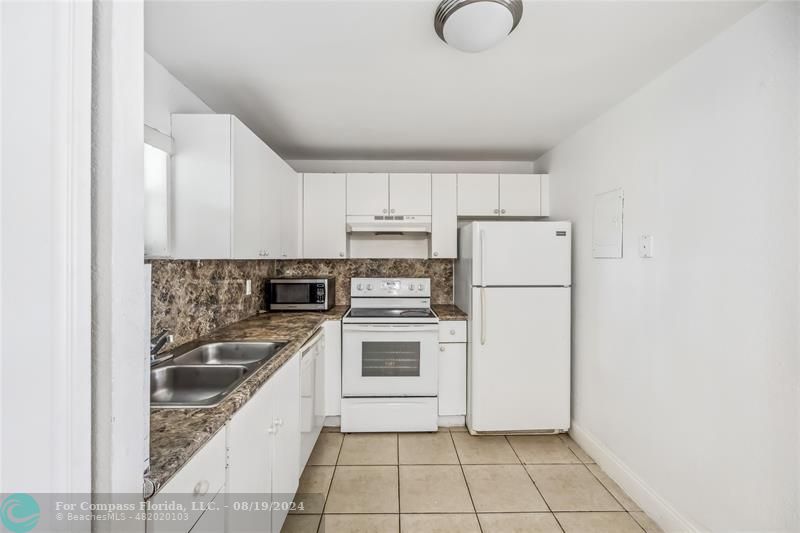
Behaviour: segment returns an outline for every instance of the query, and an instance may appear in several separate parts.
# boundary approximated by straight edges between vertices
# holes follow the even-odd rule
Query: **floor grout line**
[[[528,470],[525,463],[524,463],[509,439],[508,440],[508,436],[505,436],[505,440],[511,448],[513,452],[522,465],[523,469],[533,484],[537,492],[540,496],[542,500],[546,505],[549,512],[553,517],[560,529],[565,533],[565,531],[546,499]]]
[[[483,529],[471,489],[466,477],[464,466],[496,466],[521,465],[545,504],[547,511],[488,511],[481,514],[547,514],[552,515],[561,531],[566,531],[536,483],[527,466],[569,466],[582,465],[619,506],[621,510],[607,511],[579,510],[559,511],[565,513],[625,513],[638,527],[641,531],[646,531],[644,527],[603,482],[588,465],[597,463],[583,461],[564,439],[559,440],[579,462],[575,463],[525,463],[507,435],[503,435],[504,441],[511,449],[518,463],[464,463],[454,437],[454,431],[450,428],[446,428],[457,459],[456,463],[429,462],[401,464],[400,459],[399,432],[394,433],[397,461],[390,464],[340,464],[345,439],[349,435],[343,432],[334,465],[305,465],[317,467],[333,467],[331,479],[324,494],[324,501],[316,531],[322,533],[325,515],[375,515],[398,516],[398,531],[402,532],[401,518],[402,514],[421,515],[470,515],[475,516],[479,529],[483,533]],[[472,512],[447,512],[437,511],[402,513],[401,505],[400,466],[454,466],[458,465],[465,483],[473,510]],[[340,467],[395,467],[397,478],[397,513],[346,512],[328,512],[328,505],[336,473]],[[316,515],[316,513],[299,513],[299,516],[308,515]]]
[[[461,471],[468,493],[474,512],[476,521],[477,521],[480,533],[483,533],[483,528],[478,515],[474,500],[472,496],[470,487],[466,476],[458,449],[454,439],[452,431],[448,430],[449,434],[450,434],[451,442],[455,450],[457,458],[459,462],[459,467]]]

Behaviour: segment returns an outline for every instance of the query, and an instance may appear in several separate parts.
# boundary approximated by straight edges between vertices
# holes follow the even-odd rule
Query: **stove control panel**
[[[430,297],[430,278],[351,278],[351,296],[356,297]]]

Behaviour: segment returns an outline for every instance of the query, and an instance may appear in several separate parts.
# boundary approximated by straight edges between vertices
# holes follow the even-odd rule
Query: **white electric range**
[[[430,278],[352,278],[351,283],[351,309],[343,316],[342,337],[342,395],[341,428],[342,432],[417,431],[433,431],[437,430],[438,392],[438,317],[430,307]]]

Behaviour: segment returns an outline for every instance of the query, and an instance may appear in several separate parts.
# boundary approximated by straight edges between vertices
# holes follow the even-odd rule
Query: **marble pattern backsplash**
[[[348,260],[284,260],[276,262],[275,277],[334,277],[336,281],[335,305],[350,305],[350,279],[354,277],[431,277],[431,301],[436,304],[453,304],[453,260],[447,259],[350,259]]]
[[[168,330],[174,337],[174,343],[164,348],[182,344],[201,336],[213,330],[254,315],[264,307],[264,282],[274,274],[274,260],[245,260],[241,261],[227,260],[152,260],[152,273],[151,331],[153,336],[162,330]],[[252,294],[245,296],[245,283],[249,278],[252,283]]]
[[[350,305],[350,277],[430,277],[432,282],[432,302],[436,304],[449,304],[453,302],[453,261],[441,259],[432,260],[410,259],[352,259],[348,260],[202,260],[152,260],[152,275],[151,331],[155,334],[165,329],[174,335],[174,343],[164,349],[190,341],[213,330],[254,315],[265,307],[264,294],[264,281],[271,277],[323,277],[332,276],[336,278],[335,305]],[[252,295],[245,296],[245,283],[249,278],[252,283]]]

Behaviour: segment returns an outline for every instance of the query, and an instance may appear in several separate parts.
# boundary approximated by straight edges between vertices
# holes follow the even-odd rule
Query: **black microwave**
[[[329,277],[327,278],[309,278],[305,279],[295,278],[278,278],[268,280],[266,287],[266,302],[269,310],[329,310],[334,306],[335,298],[335,278]]]

